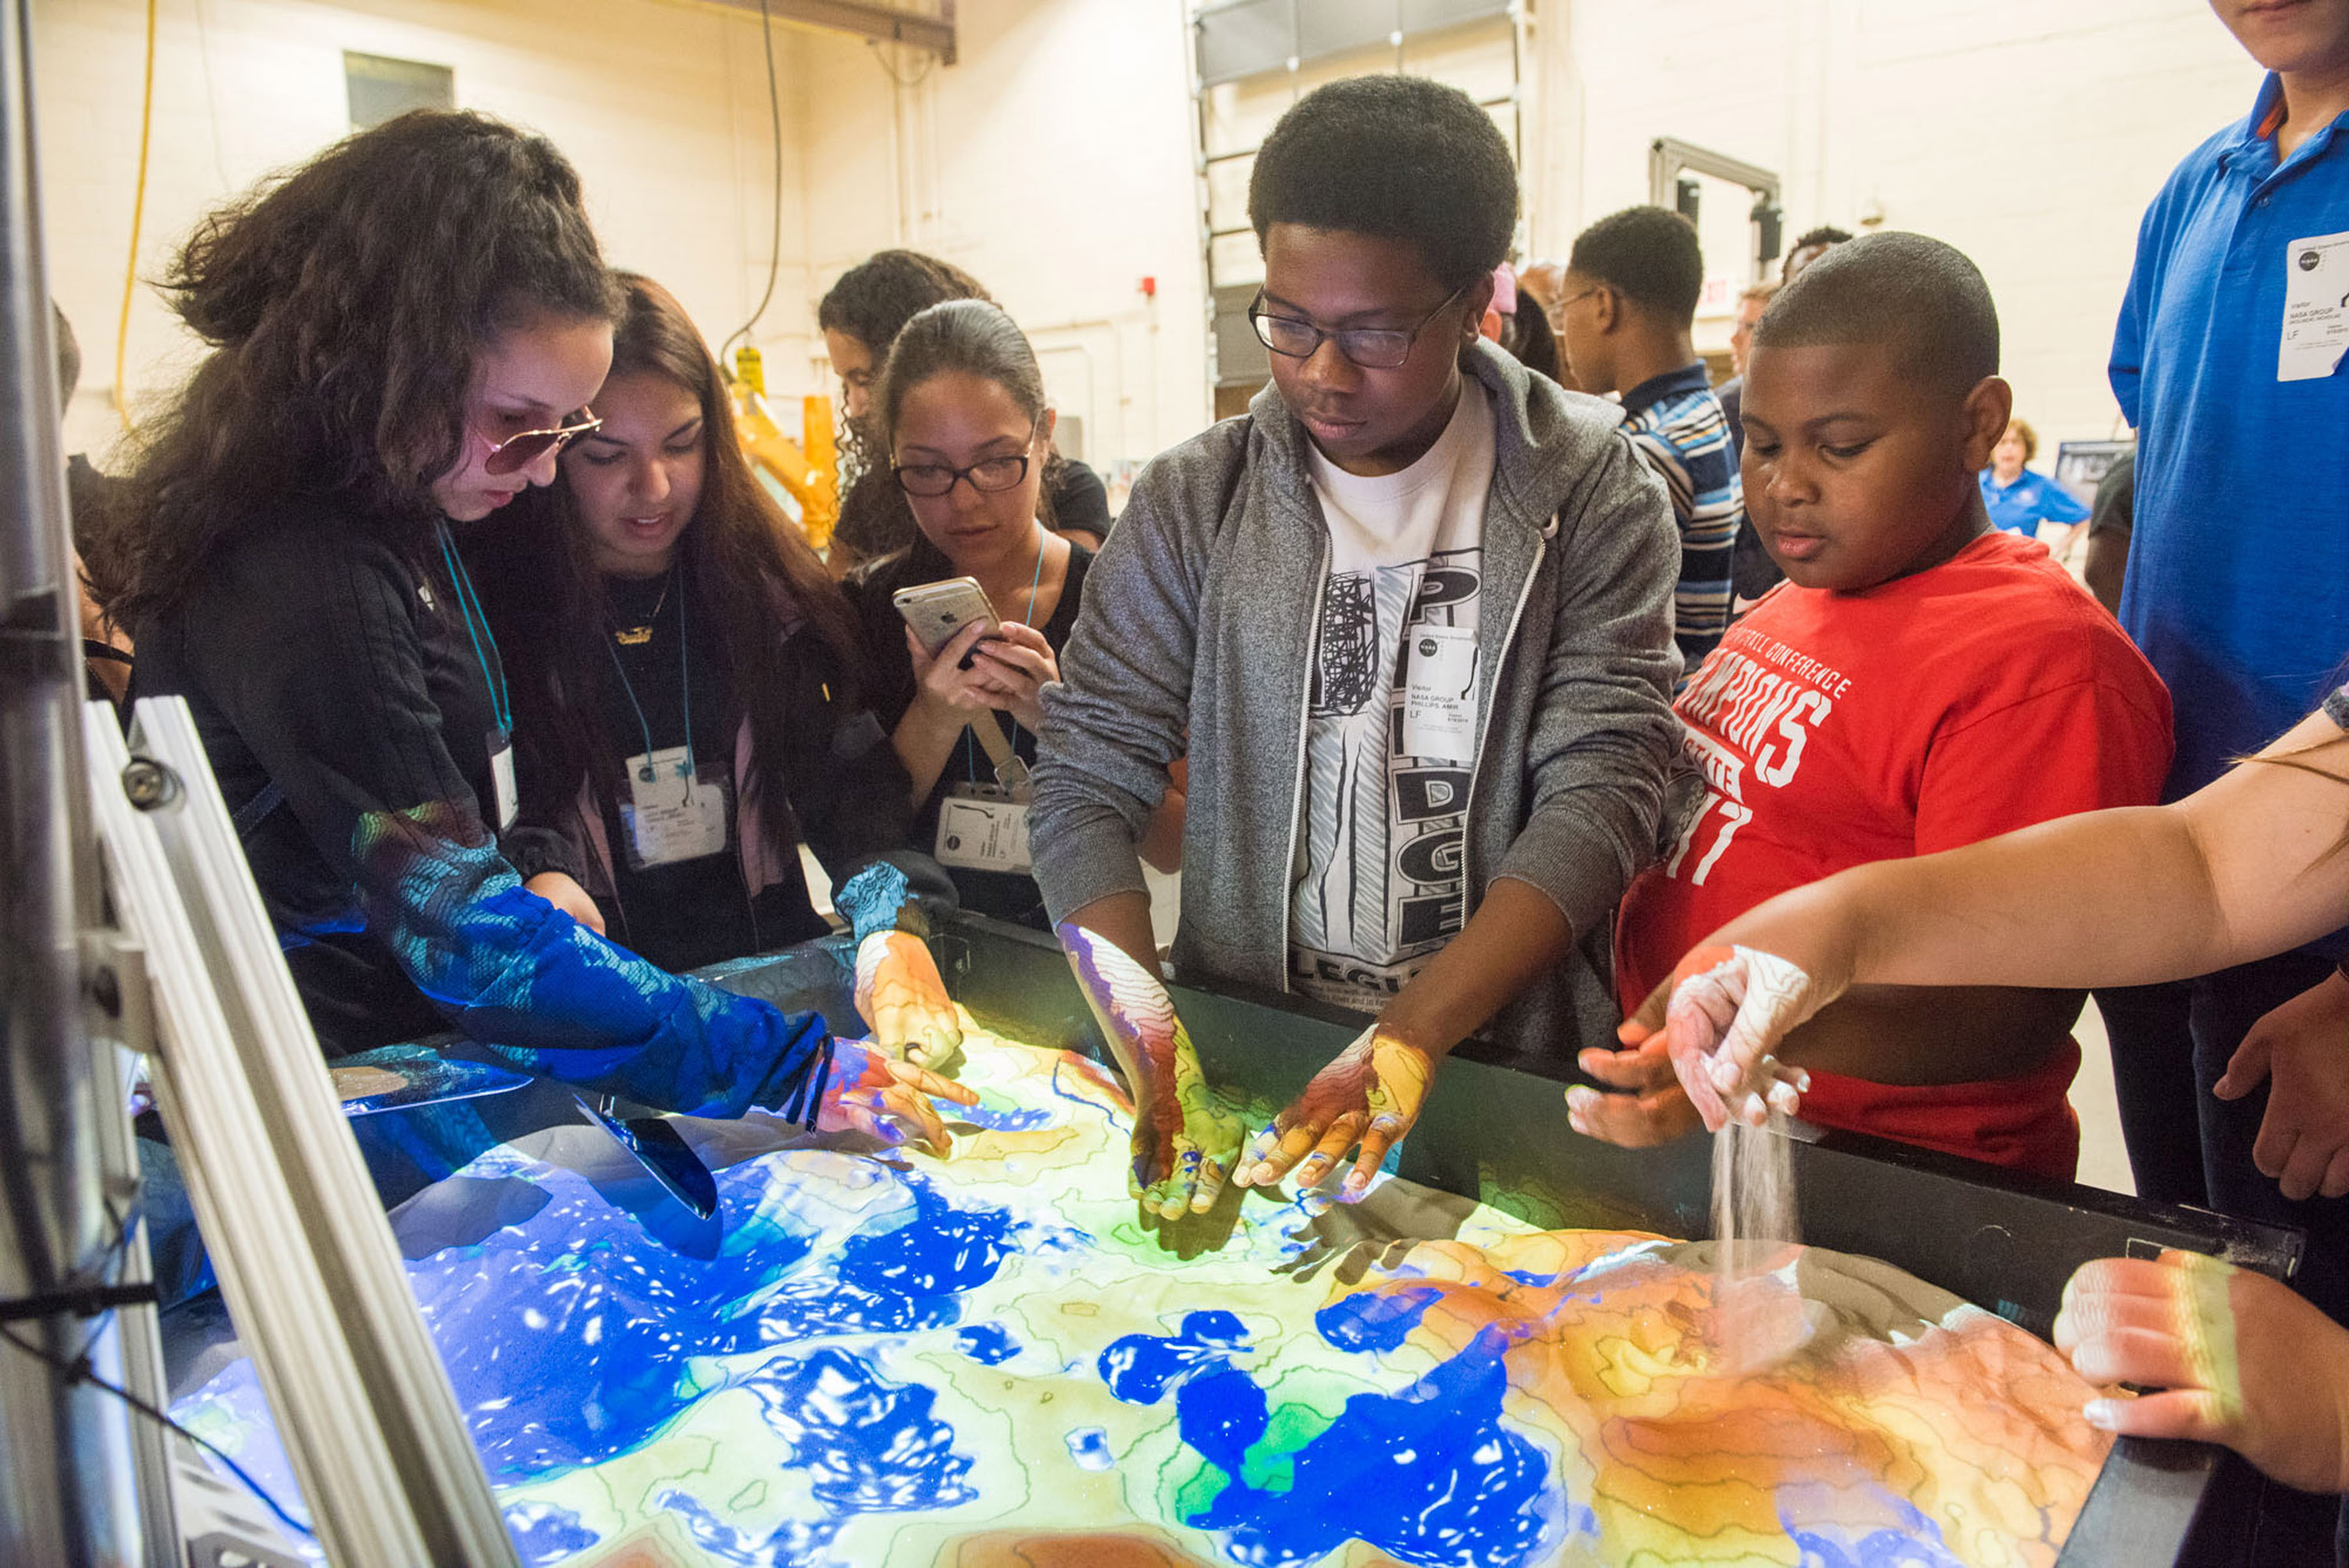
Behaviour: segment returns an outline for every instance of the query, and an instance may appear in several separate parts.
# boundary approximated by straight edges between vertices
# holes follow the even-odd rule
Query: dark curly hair
[[[680,537],[678,559],[696,617],[718,627],[737,715],[750,726],[753,781],[768,823],[780,834],[790,830],[787,757],[797,741],[782,666],[774,653],[785,616],[798,615],[829,645],[849,709],[871,686],[858,625],[841,588],[749,467],[722,371],[682,304],[657,282],[622,272],[626,306],[616,331],[610,378],[646,375],[672,383],[694,396],[702,420],[703,471],[698,508]],[[552,813],[567,817],[578,781],[585,779],[605,805],[621,798],[625,748],[605,733],[594,694],[611,672],[603,640],[612,612],[566,476],[581,453],[566,453],[556,485],[519,497],[510,519],[468,541],[467,554],[512,675],[518,731],[533,748],[526,781],[558,792]]]
[[[880,251],[842,274],[817,304],[819,328],[841,332],[862,342],[870,353],[876,375],[905,324],[928,306],[952,300],[972,299],[993,302],[982,285],[970,274],[949,263],[909,249]],[[839,469],[845,484],[837,537],[854,550],[856,542],[897,536],[911,523],[895,483],[873,481],[873,471],[887,466],[874,456],[881,443],[877,424],[869,418],[860,422],[843,421],[840,435]]]
[[[845,333],[864,344],[877,363],[885,357],[899,331],[916,315],[934,304],[957,299],[991,300],[985,289],[970,274],[947,262],[908,249],[882,250],[842,274],[818,304],[817,317],[821,328]]]
[[[1705,276],[1696,230],[1680,212],[1658,206],[1634,206],[1611,214],[1588,226],[1574,242],[1567,266],[1588,284],[1602,284],[1667,322],[1685,326],[1692,321]]]
[[[1415,76],[1377,75],[1340,79],[1316,89],[1286,110],[1257,152],[1249,183],[1249,215],[1260,245],[1274,223],[1292,223],[1405,242],[1417,249],[1434,278],[1446,289],[1461,290],[1501,264],[1509,248],[1518,207],[1516,171],[1506,142],[1490,117],[1460,89]]]
[[[585,214],[574,169],[548,140],[478,114],[417,110],[356,135],[208,215],[183,244],[160,284],[181,318],[211,349],[171,406],[148,421],[109,552],[109,613],[128,625],[171,610],[221,549],[280,515],[288,499],[326,503],[413,546],[436,515],[429,485],[461,459],[464,410],[476,354],[501,329],[543,313],[567,319],[612,320],[621,302]]]

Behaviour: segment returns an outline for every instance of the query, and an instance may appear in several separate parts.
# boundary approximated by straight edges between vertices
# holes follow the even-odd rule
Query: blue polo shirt
[[[2323,379],[2277,380],[2287,273],[2295,242],[2349,232],[2349,113],[2315,130],[2280,168],[2273,131],[2282,109],[2279,79],[2271,74],[2246,119],[2212,137],[2178,164],[2146,215],[2111,356],[2110,381],[2127,419],[2137,428],[2136,521],[2120,619],[2172,691],[2178,748],[2164,798],[2190,793],[2318,707],[2349,653],[2349,363]]]
[[[2073,524],[2088,519],[2089,510],[2051,479],[2026,468],[2012,484],[2002,485],[1996,480],[1993,470],[1986,468],[1979,474],[1981,491],[1991,521],[1998,529],[2033,535],[2042,521]]]

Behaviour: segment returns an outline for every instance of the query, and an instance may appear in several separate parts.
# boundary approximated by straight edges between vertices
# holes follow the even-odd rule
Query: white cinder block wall
[[[2248,106],[2258,71],[2196,0],[1532,0],[1527,225],[1537,253],[1559,253],[1587,221],[1647,197],[1647,146],[1671,134],[1781,171],[1791,232],[1822,221],[1858,229],[1864,212],[1952,240],[1981,262],[1998,297],[2019,407],[2054,441],[2110,434],[2116,418],[2102,371],[2138,215],[2178,156]],[[759,337],[778,392],[825,387],[812,305],[843,265],[886,243],[930,249],[972,270],[1032,331],[1057,403],[1083,418],[1085,454],[1100,466],[1144,458],[1196,430],[1207,416],[1185,11],[1180,0],[960,0],[961,64],[945,68],[839,36],[777,27],[786,142],[781,281]],[[612,255],[671,284],[716,341],[746,316],[766,276],[770,179],[767,108],[756,15],[667,0],[164,0],[142,275],[154,276],[172,241],[221,197],[345,131],[344,48],[452,65],[459,100],[544,129],[574,157]],[[85,345],[84,392],[69,417],[70,445],[104,450],[138,130],[142,0],[35,0],[37,85],[51,278]],[[131,318],[128,377],[135,400],[168,387],[188,350],[159,301],[142,290]]]

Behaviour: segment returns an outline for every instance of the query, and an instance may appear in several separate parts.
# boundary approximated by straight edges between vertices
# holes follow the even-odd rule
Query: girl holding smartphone
[[[953,864],[983,857],[958,851],[940,825],[957,799],[983,799],[1019,779],[1018,769],[999,769],[978,726],[993,727],[1022,765],[1033,759],[1042,686],[1059,678],[1058,653],[1075,626],[1092,551],[1051,529],[1043,503],[1061,463],[1050,446],[1054,419],[1030,345],[1005,312],[984,301],[940,303],[915,315],[897,335],[875,390],[874,415],[884,435],[889,475],[908,503],[918,531],[910,546],[867,564],[849,579],[877,678],[876,697],[918,803],[915,842],[940,847],[966,908],[1046,929],[1041,897],[1026,868],[1024,850],[992,865]],[[895,598],[902,591],[959,577],[975,579],[994,618],[970,620],[933,655],[901,617]]]

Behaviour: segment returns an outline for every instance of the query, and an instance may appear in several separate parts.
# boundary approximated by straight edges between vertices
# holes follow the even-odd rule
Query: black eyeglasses
[[[997,493],[1014,489],[1024,480],[1030,464],[1028,455],[989,457],[967,467],[957,468],[942,464],[893,465],[891,472],[899,488],[910,496],[935,500],[947,495],[958,481],[968,480],[976,492]]]
[[[471,432],[488,447],[482,466],[486,473],[502,476],[519,471],[550,452],[558,452],[572,440],[597,429],[603,421],[589,409],[581,409],[581,421],[554,428],[523,431],[501,441],[492,441],[479,431]]]
[[[1327,331],[1309,321],[1268,313],[1261,290],[1247,314],[1259,339],[1270,350],[1286,357],[1309,358],[1325,340],[1334,339],[1345,358],[1361,368],[1398,369],[1405,363],[1417,338],[1465,293],[1465,285],[1454,292],[1411,328],[1349,327]]]

